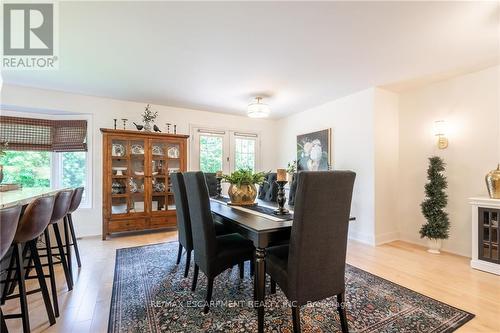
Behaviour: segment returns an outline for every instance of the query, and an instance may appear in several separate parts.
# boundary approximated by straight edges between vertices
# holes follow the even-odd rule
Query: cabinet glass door
[[[140,139],[124,140],[126,139],[113,139],[111,149],[111,158],[112,162],[111,177],[112,196],[111,205],[111,214],[115,215],[119,214],[142,213],[146,211],[145,200],[145,188],[144,184],[145,178],[145,162],[144,153],[145,141]]]
[[[168,146],[166,142],[162,140],[151,140],[151,175],[151,187],[152,185],[151,194],[151,209],[152,213],[164,212],[168,210],[168,185],[169,183],[167,161]]]

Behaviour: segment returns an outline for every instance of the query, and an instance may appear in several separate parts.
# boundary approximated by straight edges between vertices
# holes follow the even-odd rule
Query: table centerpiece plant
[[[228,175],[223,175],[222,177],[223,181],[229,183],[228,195],[230,199],[230,204],[245,206],[255,205],[255,201],[257,194],[256,184],[260,185],[265,182],[266,173],[262,172],[258,172],[254,173],[251,169],[239,169]]]

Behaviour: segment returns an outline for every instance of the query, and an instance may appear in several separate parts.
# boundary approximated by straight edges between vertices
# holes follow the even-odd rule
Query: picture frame
[[[331,133],[331,128],[321,130],[297,135],[296,148],[297,146],[297,171],[323,171],[330,170],[332,166],[331,157],[331,148],[332,144]]]

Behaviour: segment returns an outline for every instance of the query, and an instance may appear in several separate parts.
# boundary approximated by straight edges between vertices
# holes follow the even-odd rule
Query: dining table
[[[264,332],[265,273],[265,268],[266,248],[273,244],[279,244],[289,240],[293,222],[293,211],[294,207],[289,205],[284,206],[291,213],[283,216],[273,214],[272,211],[277,208],[277,203],[256,199],[256,205],[264,208],[259,211],[252,207],[247,207],[233,206],[228,203],[228,197],[211,197],[211,210],[215,217],[223,223],[225,227],[232,231],[240,234],[244,237],[252,241],[255,248],[255,257],[254,292],[255,300],[254,304],[257,309],[258,321],[258,333]],[[355,217],[350,217],[350,221],[355,220]]]

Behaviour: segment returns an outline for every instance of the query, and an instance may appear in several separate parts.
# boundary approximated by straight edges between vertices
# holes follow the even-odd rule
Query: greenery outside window
[[[87,172],[88,168],[87,164],[87,152],[54,152],[32,151],[6,151],[4,156],[1,159],[4,169],[4,178],[3,183],[14,183],[21,184],[23,188],[61,188],[72,187],[70,188],[83,187],[86,189],[83,195],[81,207],[90,207],[90,196],[86,193],[89,188]]]

